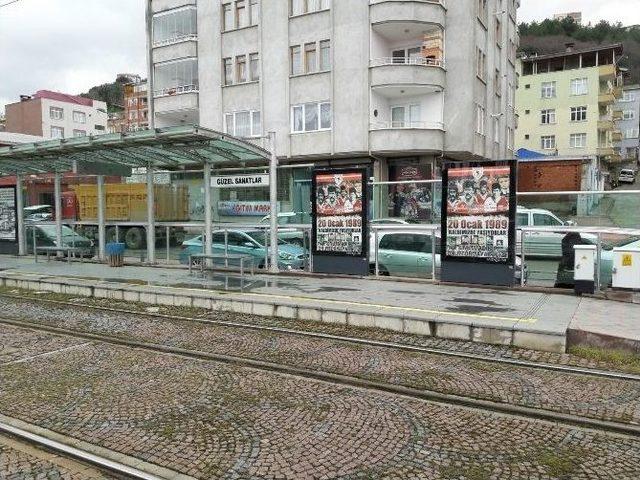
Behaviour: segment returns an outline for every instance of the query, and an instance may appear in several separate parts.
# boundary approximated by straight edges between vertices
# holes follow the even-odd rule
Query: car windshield
[[[38,227],[47,236],[52,237],[56,237],[56,225],[43,225]],[[77,235],[72,229],[64,225],[62,227],[62,236],[65,237]]]
[[[247,235],[257,242],[260,246],[265,246],[265,233],[261,231],[254,231],[252,232],[245,232],[246,234]],[[280,245],[284,245],[288,243],[280,239],[278,239],[278,244]],[[267,246],[270,242],[270,240],[268,234],[267,237]]]

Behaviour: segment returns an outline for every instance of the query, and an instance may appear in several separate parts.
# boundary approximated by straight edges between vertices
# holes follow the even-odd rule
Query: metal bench
[[[47,261],[50,261],[52,253],[53,254],[61,253],[66,254],[67,260],[70,264],[72,257],[76,259],[76,255],[80,255],[79,256],[81,263],[83,262],[83,255],[89,253],[91,249],[84,248],[80,247],[71,247],[44,246],[40,247],[36,247],[34,254],[35,258],[35,262],[38,262],[38,253],[46,253],[47,257]]]
[[[222,253],[214,254],[208,254],[200,253],[198,254],[190,254],[188,259],[189,265],[189,274],[192,274],[192,267],[194,264],[194,260],[200,259],[200,268],[201,274],[203,274],[206,266],[206,260],[211,259],[209,260],[221,259],[225,260],[225,267],[228,267],[228,260],[240,260],[240,272],[241,276],[244,276],[244,270],[245,262],[250,262],[251,268],[251,275],[254,275],[255,260],[253,256],[238,254],[226,254]]]

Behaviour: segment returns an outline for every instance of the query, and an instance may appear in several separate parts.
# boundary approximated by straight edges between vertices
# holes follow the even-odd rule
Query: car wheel
[[[378,272],[379,276],[390,276],[389,272],[388,271],[384,266],[379,264],[378,268]],[[370,265],[370,273],[371,275],[375,275],[375,264],[371,264],[373,265]]]
[[[132,250],[136,250],[141,249],[144,245],[145,240],[142,228],[133,227],[128,230],[125,235],[125,243],[127,248]]]

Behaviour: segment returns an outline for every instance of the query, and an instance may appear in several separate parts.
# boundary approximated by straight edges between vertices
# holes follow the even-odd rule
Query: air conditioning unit
[[[613,265],[612,286],[615,288],[630,289],[640,289],[640,248],[615,248],[613,251]]]

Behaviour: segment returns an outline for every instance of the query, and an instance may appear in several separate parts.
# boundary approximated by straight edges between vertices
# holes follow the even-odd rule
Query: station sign
[[[252,188],[269,187],[269,174],[251,174],[247,175],[211,176],[211,186],[215,188],[247,188],[254,187]]]

